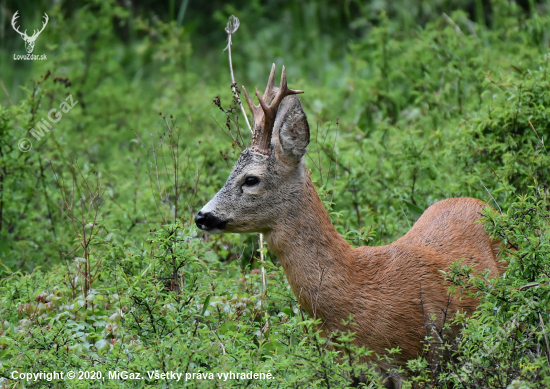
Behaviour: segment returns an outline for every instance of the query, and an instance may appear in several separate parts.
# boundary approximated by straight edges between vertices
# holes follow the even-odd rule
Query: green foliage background
[[[211,103],[217,95],[226,110],[232,103],[224,26],[232,13],[242,21],[234,37],[233,56],[237,85],[264,87],[271,63],[286,66],[290,87],[305,90],[302,100],[313,133],[307,164],[335,225],[353,245],[385,245],[405,233],[426,207],[443,198],[469,196],[484,199],[505,215],[488,210],[486,229],[505,242],[509,271],[499,280],[478,279],[459,264],[447,273],[451,289],[476,289],[482,305],[474,316],[453,319],[466,325],[463,336],[438,346],[451,349],[455,357],[445,363],[431,359],[428,353],[398,370],[409,375],[405,387],[542,387],[550,385],[548,331],[550,324],[549,250],[550,232],[549,176],[550,154],[548,149],[550,92],[549,70],[550,6],[547,2],[459,0],[375,2],[284,1],[260,2],[120,2],[81,1],[0,2],[0,386],[13,387],[12,372],[101,371],[141,372],[145,379],[25,381],[25,387],[133,387],[182,386],[144,373],[176,371],[196,375],[185,383],[188,387],[237,386],[282,387],[350,387],[360,375],[371,388],[383,382],[373,369],[360,364],[359,357],[370,352],[348,344],[353,334],[335,334],[346,347],[331,349],[315,330],[314,320],[301,311],[275,258],[270,254],[260,263],[257,235],[204,237],[193,225],[193,216],[223,184],[241,148],[229,135],[240,131],[248,143],[248,132],[237,110],[227,113]],[[23,39],[10,27],[11,18],[18,9],[21,30],[37,28],[45,11],[50,21],[38,39],[33,54],[47,54],[45,61],[15,61],[12,56],[25,54]],[[58,109],[69,94],[77,103],[38,141],[29,133],[52,108]],[[273,379],[224,381],[195,374],[235,372],[271,372]],[[33,150],[21,153],[17,144],[21,138],[31,139]],[[261,267],[266,270],[267,288],[263,288]]]

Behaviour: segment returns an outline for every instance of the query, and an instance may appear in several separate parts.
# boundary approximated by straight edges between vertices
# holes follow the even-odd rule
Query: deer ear
[[[306,153],[310,138],[309,126],[299,98],[295,94],[284,98],[279,107],[274,126],[273,140],[279,144],[279,151],[281,156],[286,160],[292,161],[297,163],[301,160],[302,156]]]

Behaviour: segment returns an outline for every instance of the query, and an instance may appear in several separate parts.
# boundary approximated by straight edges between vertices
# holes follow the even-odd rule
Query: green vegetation
[[[305,90],[302,100],[313,135],[306,163],[335,225],[353,245],[385,245],[405,233],[424,209],[441,198],[467,196],[484,199],[494,207],[484,218],[487,231],[505,242],[502,256],[510,263],[505,276],[494,281],[474,276],[458,262],[447,274],[451,291],[468,290],[479,295],[480,309],[471,317],[456,316],[448,321],[466,324],[460,339],[445,339],[443,327],[427,340],[426,353],[398,370],[409,375],[405,387],[478,388],[537,388],[550,386],[550,151],[547,143],[550,132],[550,4],[546,2],[452,1],[343,2],[337,6],[328,1],[216,2],[143,2],[87,1],[80,3],[43,0],[32,4],[2,3],[0,88],[0,387],[133,387],[182,386],[181,382],[161,378],[160,373],[179,372],[188,387],[348,387],[361,381],[374,388],[382,382],[372,367],[361,365],[359,357],[371,352],[348,345],[354,333],[336,334],[343,346],[331,349],[315,329],[315,321],[300,309],[274,256],[258,246],[258,236],[204,236],[194,227],[193,216],[222,186],[243,144],[251,140],[232,99],[224,27],[231,13],[239,17],[242,25],[234,37],[233,56],[237,84],[264,88],[271,64],[286,65],[290,87]],[[12,378],[13,371],[35,373],[74,370],[97,372],[107,378],[110,371],[140,373],[144,380],[123,376],[110,379],[62,379],[27,381]],[[36,30],[45,11],[50,21],[37,40],[33,55],[47,54],[47,61],[13,60],[14,54],[25,55],[24,42],[9,23],[18,9],[21,29]],[[44,119],[52,125],[38,141],[30,132]],[[32,141],[32,150],[23,153],[17,145],[23,137]],[[454,355],[446,361],[434,357],[433,347]],[[238,379],[220,375],[232,372],[250,374]],[[222,110],[211,102],[219,95]],[[243,142],[230,138],[240,131]],[[272,374],[255,380],[253,373]]]

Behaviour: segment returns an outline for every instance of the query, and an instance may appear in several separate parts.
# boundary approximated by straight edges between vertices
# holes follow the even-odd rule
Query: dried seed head
[[[230,35],[234,33],[238,30],[240,23],[239,19],[236,16],[232,15],[231,15],[226,26],[225,31]]]

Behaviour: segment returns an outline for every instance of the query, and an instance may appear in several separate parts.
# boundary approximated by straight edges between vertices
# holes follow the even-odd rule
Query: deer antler
[[[243,85],[243,89],[248,104],[253,114],[254,126],[254,132],[252,144],[255,150],[264,154],[269,154],[272,134],[276,116],[279,106],[284,97],[290,95],[304,93],[300,90],[292,90],[287,87],[286,72],[284,65],[282,71],[280,87],[274,87],[275,64],[273,64],[263,98],[256,87],[256,94],[259,100],[259,105],[254,105],[252,100]]]
[[[45,18],[45,22],[43,22],[43,25],[41,30],[37,32],[34,29],[35,33],[34,31],[32,38],[35,38],[43,31],[49,20],[49,19],[46,13],[43,17]]]
[[[20,32],[16,25],[16,20],[19,16],[18,15],[18,11],[16,11],[12,18],[11,24],[12,24],[13,29],[21,35],[24,39],[28,37],[26,33],[26,29],[24,33]]]

